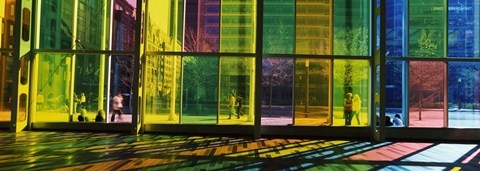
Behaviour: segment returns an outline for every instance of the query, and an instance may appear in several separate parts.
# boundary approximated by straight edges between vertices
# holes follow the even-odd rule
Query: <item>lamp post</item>
[[[305,102],[305,113],[309,113],[308,112],[309,98],[309,59],[307,59],[305,63],[306,71],[306,94],[305,99],[306,97]],[[304,115],[307,116],[306,114]]]
[[[461,78],[458,78],[457,83],[457,95],[458,97],[457,102],[458,110],[460,110],[461,106],[461,95],[460,91],[461,92],[460,88],[461,82],[462,81]]]

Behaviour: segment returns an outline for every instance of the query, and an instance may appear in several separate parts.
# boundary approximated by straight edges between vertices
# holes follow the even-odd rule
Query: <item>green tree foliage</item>
[[[443,56],[438,50],[438,46],[439,42],[434,42],[434,38],[438,36],[434,31],[428,31],[424,29],[420,31],[420,36],[417,41],[417,45],[412,48],[413,50],[410,51],[410,55],[416,57],[430,57]]]
[[[334,54],[337,55],[362,56],[367,56],[369,53],[369,38],[368,29],[364,27],[352,27],[354,28],[339,29],[335,31],[334,38]],[[348,92],[352,92],[354,86],[359,84],[359,80],[368,79],[369,75],[361,74],[354,74],[356,73],[368,71],[368,61],[336,60],[334,67],[334,78],[336,83],[341,83],[343,86],[345,95]]]

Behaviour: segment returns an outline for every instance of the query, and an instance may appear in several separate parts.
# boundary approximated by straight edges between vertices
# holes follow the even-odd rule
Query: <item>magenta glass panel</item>
[[[445,102],[444,94],[445,84],[445,65],[443,62],[423,61],[411,61],[409,65],[409,127],[444,127],[445,112],[444,108]]]

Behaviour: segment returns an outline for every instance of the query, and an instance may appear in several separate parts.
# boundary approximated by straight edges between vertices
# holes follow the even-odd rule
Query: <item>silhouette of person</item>
[[[360,125],[360,121],[359,117],[361,109],[361,100],[359,95],[357,94],[356,93],[353,97],[352,104],[352,116],[351,120],[353,120],[353,117],[354,115],[357,121],[357,125]]]
[[[231,116],[234,115],[235,111],[235,106],[236,100],[234,94],[232,93],[230,98],[229,101],[228,108],[229,106],[229,118],[227,119],[231,119]]]
[[[86,97],[84,93],[81,93],[79,100],[79,103],[78,101],[80,109],[84,109],[85,107]]]
[[[400,114],[395,114],[394,118],[393,119],[393,125],[396,126],[404,126],[403,123],[402,118],[401,120]]]
[[[104,111],[100,109],[97,114],[95,118],[95,122],[104,122]]]
[[[115,115],[118,114],[120,119],[121,119],[122,114],[123,114],[122,110],[123,106],[122,101],[123,103],[123,97],[121,93],[122,92],[117,92],[117,95],[112,98],[112,103],[113,101],[112,108],[113,110],[111,118],[111,122],[114,122],[115,118]]]
[[[351,125],[352,111],[353,102],[352,99],[352,93],[347,93],[345,98],[344,101],[344,111],[345,125]]]
[[[393,124],[391,120],[391,117],[390,116],[386,116],[385,119],[385,126],[393,126]]]
[[[89,120],[89,119],[86,115],[87,112],[86,109],[81,109],[80,112],[80,114],[77,119],[81,122],[88,122]]]
[[[237,119],[240,119],[240,117],[242,110],[241,112],[242,108],[242,97],[239,95],[238,95],[236,100],[237,106],[236,104],[237,110]]]

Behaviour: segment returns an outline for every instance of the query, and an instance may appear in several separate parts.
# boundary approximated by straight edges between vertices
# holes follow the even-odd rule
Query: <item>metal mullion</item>
[[[154,51],[150,51],[146,52],[146,55],[168,55],[187,56],[213,56],[232,57],[254,57],[255,55],[255,53],[224,53],[220,52],[216,53],[206,52],[172,52]]]
[[[40,53],[59,54],[96,54],[115,55],[135,55],[135,51],[119,51],[101,50],[85,50],[87,51],[79,50],[60,49],[59,50],[41,49],[35,49],[37,50],[33,50],[33,53]]]
[[[387,60],[398,61],[433,61],[450,62],[480,62],[480,58],[436,58],[414,57],[387,57]]]
[[[369,60],[373,57],[369,56],[356,56],[338,55],[316,55],[310,54],[312,55],[304,54],[299,54],[301,55],[295,54],[266,54],[268,55],[264,55],[264,57],[286,58],[298,58],[321,59],[329,59],[333,58],[337,59],[354,60]]]
[[[254,57],[255,63],[255,68],[254,101],[254,128],[253,135],[256,139],[261,137],[261,121],[262,87],[262,76],[263,48],[263,15],[264,1],[257,1],[256,6],[256,13],[255,17],[257,22],[255,42],[255,59]]]
[[[0,48],[0,52],[13,52],[14,50],[15,49],[9,48]]]

